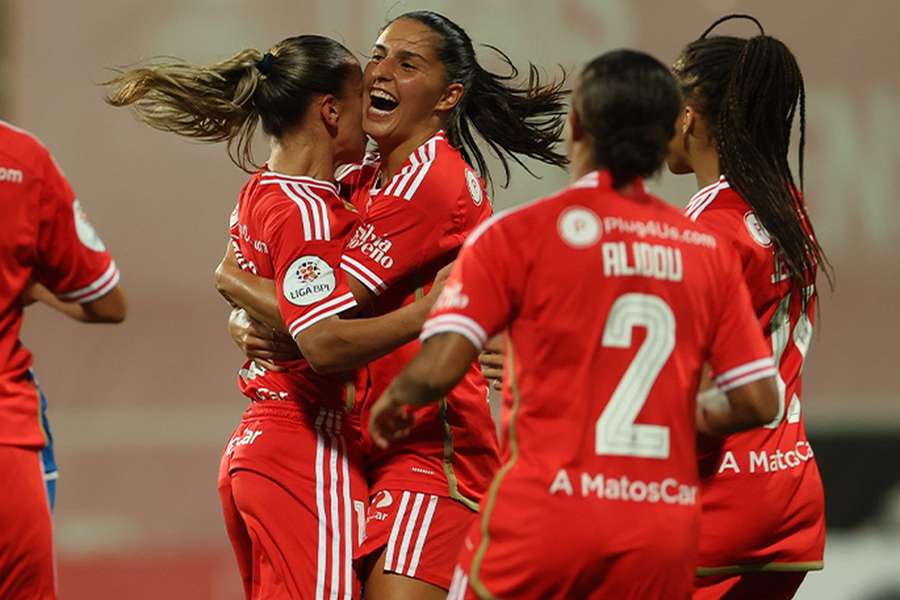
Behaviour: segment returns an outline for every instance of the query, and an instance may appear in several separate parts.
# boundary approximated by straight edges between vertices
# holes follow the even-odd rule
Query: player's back
[[[496,223],[519,247],[526,278],[516,320],[511,329],[513,376],[505,398],[510,420],[507,452],[517,452],[520,476],[551,484],[548,492],[598,500],[694,507],[698,501],[694,440],[694,399],[722,303],[723,258],[713,236],[685,219],[676,210],[640,190],[627,198],[606,185],[598,185],[598,173],[593,173],[553,198],[542,200]]]
[[[244,187],[230,224],[231,237],[238,264],[255,275],[275,280],[282,317],[292,337],[320,320],[354,307],[355,301],[337,268],[347,235],[357,224],[355,214],[346,207],[334,184],[306,177],[294,177],[260,170]],[[351,374],[317,374],[303,358],[284,363],[285,370],[278,372],[268,370],[248,360],[239,373],[239,387],[246,396],[255,401],[285,401],[298,404],[302,408],[323,405],[333,409],[354,408],[345,406],[353,380]]]

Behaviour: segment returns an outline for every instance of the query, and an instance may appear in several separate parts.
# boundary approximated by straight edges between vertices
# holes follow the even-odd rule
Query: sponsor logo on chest
[[[377,263],[382,267],[389,270],[394,265],[394,259],[389,255],[393,244],[386,236],[383,237],[377,234],[373,226],[369,224],[363,224],[358,227],[353,236],[347,245],[349,249],[359,249],[362,254]]]

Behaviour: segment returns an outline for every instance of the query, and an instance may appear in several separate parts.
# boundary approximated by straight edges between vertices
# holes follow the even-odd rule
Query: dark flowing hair
[[[348,77],[360,67],[352,53],[333,39],[316,35],[301,35],[281,41],[264,54],[255,49],[244,50],[221,62],[206,67],[180,62],[166,62],[128,70],[104,84],[111,87],[105,101],[114,106],[131,106],[139,119],[151,127],[183,136],[211,142],[227,141],[229,156],[236,165],[249,172],[254,165],[251,152],[253,136],[259,121],[265,133],[277,138],[299,123],[313,98],[319,94],[340,95]]]
[[[509,75],[500,75],[484,69],[478,62],[472,40],[460,26],[441,14],[431,11],[415,11],[402,14],[390,22],[405,19],[417,21],[435,32],[440,38],[437,54],[446,72],[448,83],[461,83],[465,90],[462,98],[452,110],[445,128],[449,143],[460,151],[467,163],[475,167],[487,182],[491,183],[491,176],[484,156],[476,141],[473,129],[500,160],[505,174],[504,188],[509,183],[511,159],[528,170],[519,156],[526,156],[554,166],[563,167],[567,164],[567,157],[555,149],[563,131],[566,106],[565,71],[559,82],[543,83],[537,67],[529,62],[528,81],[519,87],[512,82],[520,76],[518,69],[506,54],[494,46],[484,45],[496,53],[510,69]]]
[[[830,284],[832,280],[830,265],[816,236],[803,199],[805,134],[805,90],[803,76],[794,55],[783,42],[766,34],[759,20],[749,15],[733,14],[718,19],[696,40],[686,46],[673,67],[686,101],[694,100],[711,125],[723,172],[731,185],[748,203],[774,242],[777,260],[789,277],[794,288],[801,292],[814,283],[817,266],[821,264]],[[747,39],[727,36],[709,36],[720,23],[734,19],[748,19],[757,25],[760,34]],[[795,116],[799,116],[799,187],[795,181],[788,159],[791,131]],[[804,305],[808,295],[801,293]]]

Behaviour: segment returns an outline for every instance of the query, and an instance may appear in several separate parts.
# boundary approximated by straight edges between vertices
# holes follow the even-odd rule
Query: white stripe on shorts
[[[410,577],[414,577],[419,564],[424,544],[427,538],[428,532],[435,510],[439,498],[432,494],[429,499],[427,508],[420,527],[410,564],[406,574]]]
[[[420,493],[416,493],[412,510],[406,526],[396,565],[394,570],[398,573],[403,573],[407,558],[407,554],[420,509],[424,499],[424,494]]]
[[[395,546],[401,523],[404,517],[410,494],[409,492],[403,492],[400,505],[396,514],[387,546],[384,570],[389,571],[393,571],[393,563],[395,550]]]
[[[326,571],[326,535],[327,531],[326,522],[326,515],[324,507],[324,440],[321,433],[317,431],[316,463],[315,467],[316,479],[316,505],[318,516],[318,540],[316,560],[317,568],[316,589],[315,596],[316,600],[324,600],[325,577]]]

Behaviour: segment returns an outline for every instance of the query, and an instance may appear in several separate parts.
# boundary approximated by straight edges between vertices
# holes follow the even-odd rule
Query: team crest
[[[288,301],[297,306],[307,306],[328,297],[336,288],[336,280],[333,269],[321,258],[309,255],[301,257],[294,261],[290,266],[284,279],[283,294]]]
[[[476,206],[480,206],[483,201],[483,191],[478,178],[473,171],[466,169],[466,182],[468,190]]]
[[[769,247],[772,243],[770,235],[753,211],[748,211],[744,216],[744,222],[747,229],[752,238],[760,245],[764,247]]]
[[[78,199],[74,199],[73,206],[74,218],[77,236],[83,245],[96,252],[102,252],[106,250],[105,245],[90,222]]]

